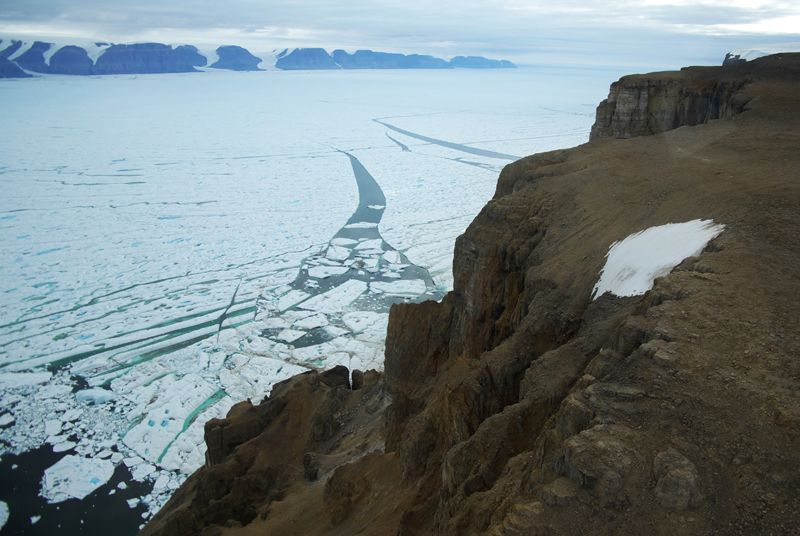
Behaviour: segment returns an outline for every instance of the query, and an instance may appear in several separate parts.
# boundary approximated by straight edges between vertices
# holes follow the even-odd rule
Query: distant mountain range
[[[212,51],[202,52],[193,45],[174,46],[160,43],[116,44],[101,42],[80,45],[51,43],[43,41],[24,42],[20,40],[0,39],[0,78],[24,78],[40,74],[92,75],[173,73],[198,72],[201,67],[239,71],[254,71],[267,69],[296,70],[371,69],[445,69],[462,68],[483,69],[516,68],[511,61],[489,59],[479,56],[459,56],[446,60],[428,55],[391,53],[362,50],[351,53],[338,49],[331,53],[321,48],[304,48],[286,49],[269,55],[264,59],[239,46],[221,46]]]

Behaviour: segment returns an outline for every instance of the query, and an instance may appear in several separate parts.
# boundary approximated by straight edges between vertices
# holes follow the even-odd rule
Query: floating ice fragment
[[[349,224],[344,226],[345,229],[349,229],[370,228],[374,228],[378,226],[378,224],[377,223],[365,222],[355,222],[351,224]]]
[[[335,246],[351,246],[358,243],[358,241],[353,239],[341,238],[333,238],[329,243]]]
[[[287,309],[308,298],[309,294],[298,290],[294,290],[289,292],[280,298],[278,302],[278,308],[280,311],[284,311]]]
[[[380,292],[396,296],[414,297],[424,293],[427,289],[424,280],[414,279],[412,280],[401,280],[390,282],[373,282],[369,285],[373,291]]]
[[[327,292],[316,296],[299,305],[302,308],[327,313],[341,312],[347,306],[358,298],[367,288],[367,283],[359,280],[351,279]]]
[[[110,461],[82,457],[75,455],[66,455],[45,471],[42,481],[42,496],[51,503],[56,503],[72,498],[82,499],[107,482],[113,474],[114,466]]]
[[[76,399],[80,402],[86,402],[97,405],[108,403],[116,398],[116,394],[109,390],[101,388],[91,388],[76,392]]]
[[[71,450],[76,447],[76,443],[69,441],[65,441],[58,443],[53,446],[53,451],[57,453],[64,452]]]
[[[300,329],[307,330],[311,330],[320,327],[326,326],[328,323],[326,316],[322,314],[315,314],[300,320],[294,323],[293,327]]]
[[[331,260],[342,261],[346,259],[350,256],[350,250],[346,247],[337,246],[332,244],[329,248],[326,253],[326,257]]]
[[[368,208],[376,210],[381,210],[385,208],[385,205],[368,205]]]
[[[34,515],[29,518],[31,524],[36,524],[41,518],[41,516],[39,515]]]
[[[60,420],[46,420],[45,423],[45,434],[49,436],[56,436],[61,432],[62,428],[62,424]]]
[[[607,292],[623,297],[640,295],[652,288],[655,278],[666,275],[686,258],[699,255],[710,241],[721,233],[725,227],[710,220],[697,219],[682,223],[673,223],[651,227],[630,235],[621,241],[613,243],[610,247],[599,279],[590,296],[595,299]]]
[[[383,257],[386,262],[390,264],[401,264],[402,260],[399,252],[395,250],[391,250],[384,252]]]
[[[289,329],[285,329],[278,334],[275,338],[282,341],[286,342],[291,343],[297,340],[305,335],[305,332],[297,330]]]
[[[7,503],[0,501],[0,531],[4,527],[9,517],[9,509]]]
[[[331,276],[337,275],[341,275],[349,271],[349,267],[339,266],[317,266],[308,269],[308,275],[315,278],[320,279],[327,278]]]
[[[13,414],[9,413],[6,413],[1,416],[0,417],[0,427],[4,427],[14,423],[15,422],[15,418]]]

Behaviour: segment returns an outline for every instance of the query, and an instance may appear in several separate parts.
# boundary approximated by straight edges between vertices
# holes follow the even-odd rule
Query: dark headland
[[[624,77],[613,85],[608,99],[599,105],[591,142],[578,147],[530,156],[505,167],[499,178],[495,195],[456,243],[453,290],[440,303],[400,304],[391,308],[384,373],[353,371],[352,389],[345,369],[306,373],[279,384],[262,404],[238,403],[226,418],[206,423],[207,464],[192,475],[142,531],[144,535],[359,534],[619,535],[796,534],[800,525],[800,311],[800,54],[779,54],[750,62]],[[610,244],[647,227],[708,217],[727,227],[698,257],[687,259],[640,297],[590,296]]]

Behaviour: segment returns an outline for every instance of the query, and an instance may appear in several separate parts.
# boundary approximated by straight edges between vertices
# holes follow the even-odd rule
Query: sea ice
[[[9,517],[9,509],[7,503],[0,501],[0,531],[4,527]]]
[[[339,266],[317,266],[308,269],[308,275],[313,278],[322,279],[327,278],[331,276],[337,275],[341,275],[349,271],[351,269],[349,267]]]
[[[347,229],[359,229],[374,228],[378,226],[378,223],[364,222],[353,222],[355,223],[345,225],[344,228]]]
[[[115,393],[109,390],[101,388],[91,388],[83,390],[77,392],[75,396],[79,402],[87,402],[91,404],[99,405],[107,403],[115,399],[116,397]]]
[[[282,341],[291,343],[304,336],[306,332],[297,330],[289,329],[285,329],[276,335],[275,338]]]
[[[610,247],[599,279],[592,292],[592,300],[608,292],[621,297],[640,295],[652,288],[655,278],[666,275],[686,258],[699,255],[709,242],[723,231],[725,226],[709,220],[697,219],[682,223],[672,223],[648,228],[630,235],[621,241],[613,243]]]
[[[325,326],[329,323],[326,316],[322,314],[314,314],[312,315],[297,321],[292,326],[299,329],[307,330],[311,330],[316,328]]]
[[[278,299],[278,311],[284,311],[308,298],[310,295],[302,291],[297,290],[293,290]]]
[[[46,420],[44,426],[45,434],[49,436],[56,436],[61,432],[62,428],[62,424],[60,420]]]
[[[337,261],[343,261],[347,259],[350,255],[350,249],[346,247],[342,247],[337,245],[333,245],[333,240],[326,253],[326,258]],[[344,239],[337,239],[340,240],[346,240]],[[355,242],[354,240],[349,242]]]
[[[4,413],[0,418],[0,427],[4,427],[14,423],[15,421],[15,417],[10,413]]]
[[[81,457],[76,455],[66,455],[52,466],[45,470],[41,485],[42,489],[41,495],[51,503],[56,503],[72,498],[82,499],[101,486],[109,480],[113,474],[114,466],[111,461]]]
[[[53,375],[49,372],[21,372],[17,373],[13,372],[0,372],[0,389],[5,389],[23,387],[44,383],[50,380]]]
[[[386,293],[395,296],[406,296],[411,297],[418,296],[425,293],[426,289],[426,285],[424,281],[417,279],[411,279],[409,280],[401,280],[389,282],[374,282],[370,283],[370,287],[373,291]]]
[[[367,290],[367,283],[359,280],[351,279],[342,284],[322,294],[316,296],[300,304],[300,308],[326,313],[333,313],[341,311],[359,297],[363,293]]]
[[[402,260],[399,252],[394,250],[390,250],[383,253],[383,257],[386,262],[390,264],[401,264]]]

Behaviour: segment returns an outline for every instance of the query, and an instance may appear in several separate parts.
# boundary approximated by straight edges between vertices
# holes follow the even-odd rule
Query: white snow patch
[[[67,455],[45,471],[42,481],[42,490],[41,495],[51,503],[56,503],[72,498],[83,499],[110,479],[115,471],[112,461],[86,458],[75,455]]]
[[[608,292],[621,297],[640,295],[652,288],[655,278],[666,275],[686,258],[699,255],[709,242],[723,231],[725,226],[709,220],[698,219],[682,223],[673,223],[652,227],[630,235],[623,240],[612,244],[606,256],[606,263],[592,292],[592,300]]]

